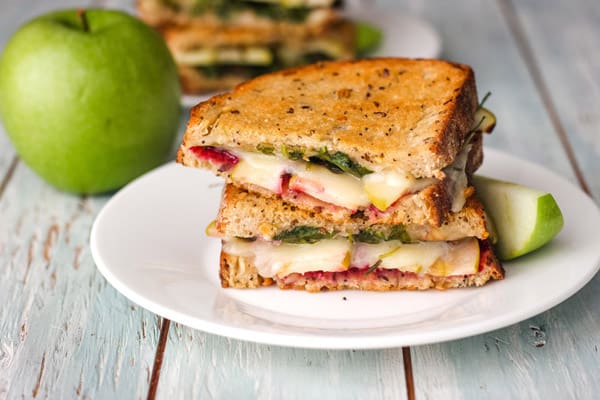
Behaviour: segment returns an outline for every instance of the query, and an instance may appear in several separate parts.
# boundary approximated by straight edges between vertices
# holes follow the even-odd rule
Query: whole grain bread
[[[190,158],[184,155],[193,146],[216,146],[255,151],[257,144],[270,144],[276,149],[286,146],[298,146],[313,154],[323,148],[343,152],[356,162],[374,171],[391,168],[407,171],[417,177],[438,177],[441,169],[453,162],[473,124],[478,101],[473,71],[469,66],[440,60],[389,58],[379,58],[350,61],[325,62],[263,75],[239,85],[231,92],[216,96],[196,106],[192,109],[178,159],[187,164]]]
[[[381,223],[371,221],[363,216],[359,217],[351,217],[341,221],[334,221],[319,212],[306,210],[285,201],[278,197],[267,197],[238,187],[232,184],[227,184],[224,188],[222,199],[215,226],[217,235],[224,237],[242,237],[247,238],[256,237],[269,241],[278,235],[300,226],[320,227],[323,232],[336,233],[342,236],[356,235],[361,231],[367,229],[374,229],[378,231],[385,231],[388,227]],[[412,240],[456,240],[468,237],[488,238],[489,234],[486,225],[486,216],[479,200],[474,195],[469,198],[461,211],[449,214],[447,219],[439,226],[431,224],[402,224],[406,232]]]
[[[292,289],[313,292],[328,290],[344,290],[349,289],[379,291],[406,290],[425,290],[433,288],[442,290],[456,288],[485,285],[491,279],[500,280],[504,278],[504,269],[493,253],[490,244],[486,241],[482,241],[479,272],[471,275],[439,276],[424,274],[405,273],[395,270],[377,269],[367,274],[364,270],[353,269],[343,272],[328,272],[313,274],[292,274],[281,278],[275,277],[263,277],[259,274],[250,257],[243,257],[230,255],[222,251],[220,257],[220,269],[219,274],[223,288],[255,288],[277,284],[282,289]]]

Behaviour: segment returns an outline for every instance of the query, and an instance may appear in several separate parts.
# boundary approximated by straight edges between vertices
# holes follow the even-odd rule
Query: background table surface
[[[484,399],[489,398],[597,398],[600,391],[600,279],[597,275],[585,288],[564,303],[538,316],[506,328],[470,338],[440,344],[372,351],[325,351],[293,349],[242,342],[200,332],[165,320],[131,303],[108,284],[95,267],[88,244],[91,223],[109,196],[79,197],[60,193],[44,183],[17,157],[3,130],[0,137],[0,398],[143,398],[156,394],[158,398],[280,399],[343,398],[353,399],[402,398]],[[537,162],[579,185],[597,201],[600,195],[600,2],[594,0],[560,1],[405,1],[376,3],[377,7],[390,6],[432,22],[443,38],[443,57],[473,65],[481,92],[493,91],[488,104],[498,117],[498,128],[485,144]],[[37,1],[3,0],[0,6],[0,49],[18,26],[35,15],[55,8],[87,5],[131,9],[133,5],[117,1]]]

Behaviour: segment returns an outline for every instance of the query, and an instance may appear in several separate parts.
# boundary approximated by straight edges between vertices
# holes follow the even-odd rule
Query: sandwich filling
[[[285,42],[275,43],[271,45],[229,46],[215,47],[205,46],[186,49],[172,49],[174,58],[178,65],[195,68],[206,77],[216,78],[228,75],[242,75],[251,77],[288,67],[292,67],[314,62],[349,58],[353,50],[345,41],[338,37],[329,35],[321,37],[317,36],[305,41],[291,43]]]
[[[232,238],[223,241],[223,251],[229,255],[243,257],[250,260],[262,276],[267,278],[274,277],[282,278],[291,274],[305,274],[315,272],[344,272],[352,269],[365,270],[366,274],[379,270],[395,270],[407,273],[424,274],[441,277],[470,275],[478,273],[481,267],[480,258],[481,246],[477,238],[467,238],[456,241],[442,241],[407,243],[397,240],[384,241],[372,244],[352,241],[347,238],[327,239],[312,244],[254,241]]]
[[[352,212],[372,208],[381,212],[385,212],[404,196],[416,193],[428,187],[439,184],[443,181],[452,200],[451,211],[456,213],[462,209],[470,192],[466,168],[472,146],[471,142],[476,134],[491,132],[495,125],[495,115],[480,105],[475,115],[475,124],[453,162],[441,170],[437,177],[417,177],[405,171],[389,168],[378,171],[372,171],[359,164],[342,152],[330,153],[326,147],[310,154],[305,149],[283,146],[278,151],[270,144],[258,144],[255,152],[215,146],[193,146],[188,149],[199,159],[208,162],[221,173],[227,175],[232,182],[241,185],[251,185],[285,197],[292,197],[296,194],[306,195],[323,203],[351,210]]]
[[[157,0],[161,5],[175,12],[188,14],[192,16],[213,13],[223,20],[227,20],[236,14],[247,12],[266,18],[279,21],[302,22],[307,19],[315,8],[328,7],[332,6],[335,1],[329,0]]]
[[[383,212],[405,195],[415,193],[440,182],[440,178],[418,178],[402,170],[390,169],[374,172],[362,167],[340,153],[329,154],[325,149],[316,155],[306,157],[303,152],[283,148],[281,154],[276,155],[271,147],[268,154],[207,146],[194,146],[189,149],[200,159],[209,162],[221,172],[228,174],[230,180],[236,184],[256,186],[282,196],[288,192],[305,194],[323,202],[355,211],[373,206]],[[456,158],[453,164],[443,170],[453,196],[452,211],[456,212],[463,208],[466,199],[465,193],[468,185],[467,175],[465,171],[471,146],[467,143]]]

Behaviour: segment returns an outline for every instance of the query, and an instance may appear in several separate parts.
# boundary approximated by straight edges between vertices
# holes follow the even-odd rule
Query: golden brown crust
[[[480,270],[477,274],[449,276],[443,277],[426,274],[403,273],[398,271],[378,269],[368,274],[361,270],[352,270],[340,273],[294,274],[281,278],[262,278],[249,258],[234,256],[221,252],[221,270],[220,274],[223,287],[246,288],[256,288],[262,286],[270,286],[276,284],[282,289],[292,289],[313,292],[328,290],[358,290],[381,291],[404,290],[425,290],[433,288],[443,290],[454,288],[481,286],[491,280],[500,280],[504,278],[504,269],[486,242],[482,242],[482,259],[480,263]]]
[[[237,46],[247,46],[270,45],[280,40],[281,36],[279,32],[269,27],[235,26],[223,27],[204,25],[188,26],[168,26],[161,29],[160,30],[169,48],[174,52],[206,47],[213,48],[228,46],[232,47]]]
[[[250,77],[243,73],[235,74],[229,74],[218,77],[207,77],[198,69],[192,67],[178,66],[178,69],[180,80],[184,93],[189,94],[198,94],[222,91],[231,88],[249,78]]]
[[[305,210],[278,197],[266,197],[243,189],[231,184],[227,184],[224,189],[221,203],[216,222],[216,230],[222,237],[258,237],[264,240],[272,240],[275,236],[299,226],[321,227],[327,233],[337,232],[343,236],[356,235],[362,230],[369,228],[385,229],[384,227],[365,218],[356,217],[334,222],[319,212]],[[486,219],[482,204],[475,196],[471,196],[461,211],[457,213],[451,213],[441,226],[429,224],[408,224],[404,226],[406,231],[413,240],[456,240],[466,237],[477,237],[483,240],[489,236],[486,226]]]
[[[363,165],[375,171],[388,167],[404,170],[418,177],[438,176],[441,169],[453,161],[461,147],[468,131],[472,125],[477,103],[474,75],[469,66],[438,60],[420,60],[387,58],[321,63],[264,75],[237,86],[233,91],[199,104],[192,109],[182,146],[210,145],[254,150],[257,143],[269,143],[279,148],[283,145],[294,145],[313,151],[326,147],[334,151],[342,151]]]

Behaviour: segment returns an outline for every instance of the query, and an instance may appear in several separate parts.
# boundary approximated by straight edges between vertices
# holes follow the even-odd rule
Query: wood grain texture
[[[178,324],[173,324],[171,330],[161,375],[157,399],[203,398],[218,399],[328,399],[336,398],[353,399],[377,399],[381,398],[398,399],[406,398],[402,352],[400,348],[381,351],[325,351],[294,349],[243,342],[196,331]]]
[[[418,2],[418,7],[411,3],[414,11],[433,23],[443,37],[443,57],[453,60],[459,60],[474,67],[480,99],[488,91],[492,93],[485,105],[497,115],[497,126],[492,134],[484,138],[485,145],[499,149],[543,165],[576,183],[576,180],[567,158],[561,148],[560,140],[554,131],[540,97],[515,44],[500,11],[495,3],[482,1],[476,2],[462,0],[455,2]]]
[[[598,43],[600,32],[600,2],[581,0],[570,3],[553,0],[546,2],[542,8],[534,1],[514,2],[517,20],[521,25],[541,73],[541,77],[551,96],[551,100],[561,124],[568,138],[592,195],[600,201],[600,55]]]
[[[581,292],[562,304],[541,315],[508,328],[471,338],[442,344],[414,347],[412,353],[417,399],[473,399],[520,398],[536,399],[557,398],[594,398],[600,388],[599,321],[595,316],[600,305],[599,277],[595,277]],[[451,58],[461,58],[476,66],[480,88],[488,82],[496,100],[488,103],[498,116],[498,128],[487,143],[542,164],[571,180],[576,181],[557,134],[523,60],[511,32],[499,9],[493,3],[453,2],[452,6],[465,12],[457,13],[436,2],[435,9],[422,9],[423,14],[436,23],[446,36],[446,55]],[[555,43],[569,44],[563,41],[560,21],[564,13],[545,4],[543,14],[558,12],[532,45],[536,51],[545,47],[549,50],[537,59],[541,72],[559,68],[564,87],[587,86],[589,77],[573,76],[569,61]],[[575,155],[589,176],[600,169],[597,157],[579,149],[575,142]],[[548,86],[553,100],[557,105],[575,100],[574,95],[553,84]],[[531,20],[525,24],[544,21],[536,15],[542,11],[539,3],[531,2],[526,6],[516,1],[517,10],[527,7]],[[592,96],[578,101],[589,101],[587,109],[599,109],[600,104]],[[569,125],[565,115],[560,114],[572,141]],[[568,3],[572,13],[579,5],[580,1]],[[588,32],[581,35],[592,40],[599,35]],[[582,57],[569,59],[576,64],[586,62]],[[534,37],[531,26],[526,28],[527,37]],[[581,31],[599,29],[595,27],[580,27]],[[579,12],[587,12],[583,3]]]
[[[95,268],[88,246],[91,222],[107,198],[83,199],[55,191],[36,177],[26,166],[20,163],[0,203],[0,304],[6,305],[0,308],[0,398],[76,398],[142,398],[146,395],[158,332],[158,317],[134,306],[111,287]]]
[[[39,179],[23,163],[18,163],[0,199],[0,305],[0,375],[0,399],[9,398],[144,398],[147,391],[158,331],[158,317],[134,306],[110,287],[95,268],[88,246],[91,223],[107,197],[85,199],[57,192]],[[62,0],[58,2],[15,1],[3,1],[0,10],[0,47],[4,46],[10,35],[23,23],[35,16],[54,9],[86,6],[86,1]],[[0,182],[13,162],[15,154],[4,131],[0,128]]]

